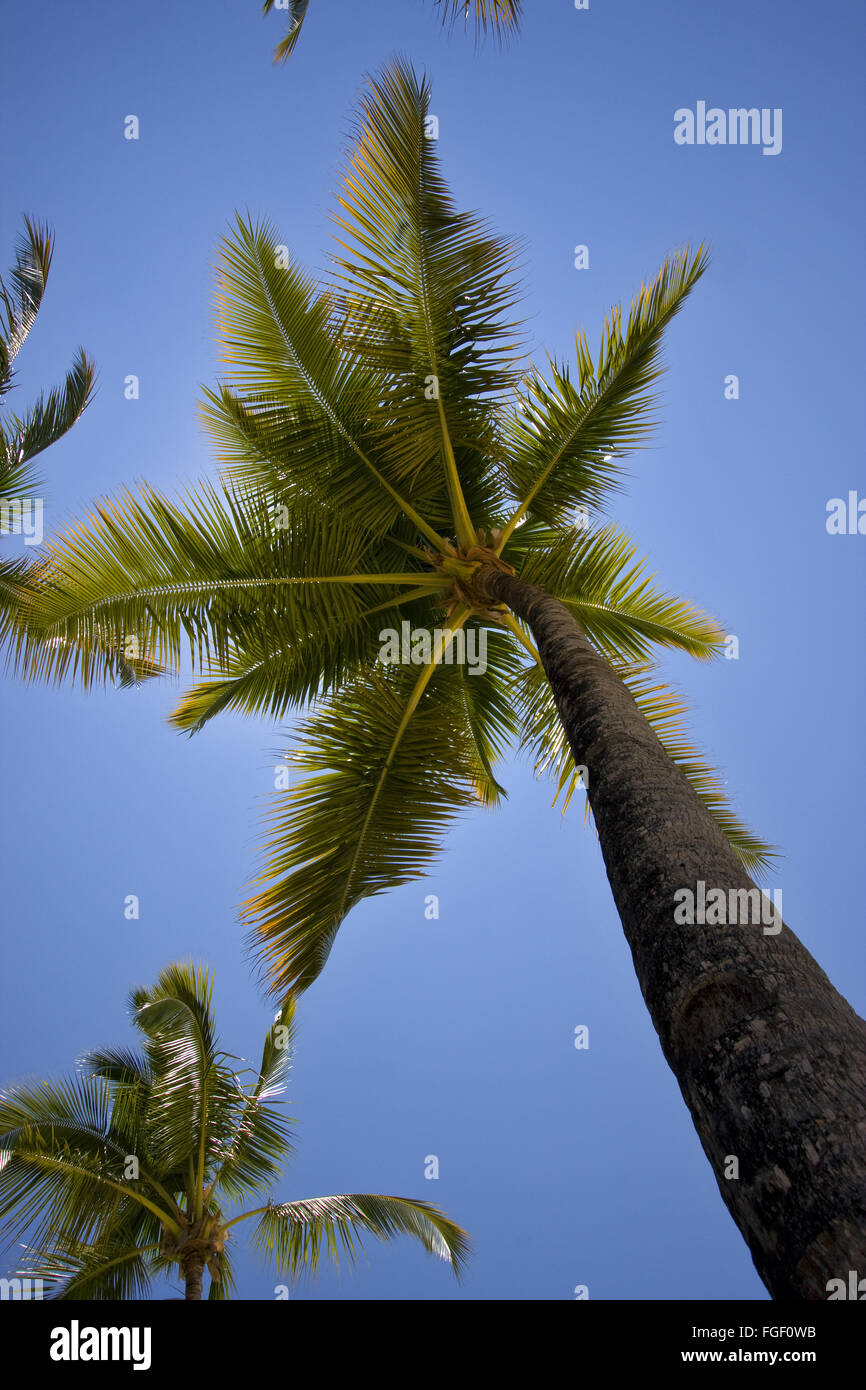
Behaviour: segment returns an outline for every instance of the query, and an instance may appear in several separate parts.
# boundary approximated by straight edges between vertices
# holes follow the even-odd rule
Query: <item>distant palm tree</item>
[[[200,1300],[205,1270],[210,1277],[209,1299],[227,1299],[233,1287],[232,1243],[240,1224],[253,1220],[252,1245],[271,1258],[280,1277],[315,1271],[323,1257],[352,1259],[365,1234],[385,1241],[407,1233],[459,1273],[468,1251],[467,1233],[426,1202],[376,1194],[345,1194],[258,1205],[230,1214],[225,1205],[264,1192],[279,1178],[292,1146],[282,1100],[292,1055],[294,1000],[289,996],[266,1037],[259,1071],[246,1080],[218,1045],[211,1004],[212,978],[206,971],[179,962],[162,971],[154,988],[132,991],[133,1022],[143,1036],[142,1053],[112,1048],[84,1055],[80,1074],[54,1084],[44,1081],[0,1090],[0,1219],[8,1233],[37,1223],[22,1275],[42,1280],[53,1297],[64,1299],[125,1299],[145,1296],[152,1277],[179,1268],[187,1300]]]
[[[39,398],[24,416],[0,411],[0,506],[4,507],[0,530],[12,530],[11,516],[20,526],[20,509],[26,497],[30,502],[41,484],[31,461],[63,436],[79,418],[91,398],[95,368],[80,348],[63,386]],[[13,363],[35,322],[42,301],[53,254],[53,242],[48,229],[24,217],[25,231],[15,246],[15,263],[6,280],[0,277],[0,406],[6,405],[2,398],[15,386]],[[14,559],[0,559],[0,639],[8,633],[9,626],[27,596],[33,561],[23,557]]]
[[[465,19],[474,18],[477,36],[489,31],[500,37],[517,28],[521,11],[522,0],[432,0],[440,11],[444,23],[452,23],[461,18]],[[289,57],[296,45],[308,10],[309,0],[264,0],[263,13],[267,14],[275,9],[287,13],[289,26],[285,36],[275,49],[274,56],[275,61],[283,61]]]

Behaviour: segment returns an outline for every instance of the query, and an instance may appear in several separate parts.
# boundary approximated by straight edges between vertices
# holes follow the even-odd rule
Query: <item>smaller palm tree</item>
[[[467,1233],[426,1202],[376,1194],[348,1194],[252,1206],[230,1215],[225,1206],[264,1192],[278,1179],[291,1149],[290,1125],[282,1100],[292,1056],[295,1000],[290,995],[267,1034],[259,1071],[246,1079],[229,1064],[234,1059],[219,1049],[214,1025],[211,974],[190,964],[177,962],[163,971],[152,989],[131,992],[132,1020],[144,1039],[141,1054],[118,1048],[86,1053],[75,1076],[54,1084],[44,1081],[0,1090],[0,1221],[7,1232],[35,1226],[22,1276],[41,1279],[51,1298],[113,1300],[145,1296],[153,1276],[179,1267],[187,1300],[201,1300],[204,1272],[210,1276],[209,1299],[228,1299],[233,1288],[232,1252],[236,1227],[252,1220],[252,1245],[272,1259],[281,1276],[315,1271],[323,1258],[353,1260],[365,1234],[386,1240],[408,1233],[459,1273],[468,1251]]]
[[[520,17],[522,0],[433,0],[445,24],[452,23],[460,19],[467,20],[474,18],[477,37],[489,31],[499,37],[517,29]],[[286,12],[288,20],[288,28],[284,37],[273,52],[275,61],[284,61],[291,55],[298,41],[309,6],[309,0],[264,0],[263,11],[265,15],[276,9]]]
[[[91,399],[95,374],[94,365],[80,348],[62,386],[40,397],[22,417],[5,408],[7,393],[16,385],[14,362],[35,322],[44,294],[53,254],[53,240],[47,228],[24,216],[25,227],[15,246],[15,262],[5,281],[0,275],[0,503],[4,508],[0,531],[7,528],[6,509],[19,508],[23,497],[40,486],[32,460],[61,438],[76,422]],[[34,562],[21,557],[0,559],[0,640],[6,634],[30,591],[29,582]]]

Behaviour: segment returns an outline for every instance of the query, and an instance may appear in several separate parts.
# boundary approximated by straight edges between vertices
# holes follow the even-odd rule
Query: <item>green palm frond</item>
[[[599,505],[619,477],[618,458],[644,444],[654,423],[653,413],[657,398],[653,388],[663,370],[661,358],[664,330],[680,309],[708,264],[708,251],[702,244],[693,255],[688,248],[666,260],[652,283],[643,285],[634,297],[624,329],[620,307],[613,308],[604,323],[597,363],[593,359],[584,333],[576,334],[578,379],[575,384],[568,368],[551,361],[551,381],[532,371],[507,425],[505,469],[515,493],[522,501],[504,529],[505,541],[525,515],[553,524],[567,524],[569,513],[579,504]]]
[[[279,1269],[295,1276],[301,1272],[315,1273],[323,1256],[338,1266],[341,1258],[353,1263],[366,1235],[389,1241],[399,1234],[407,1234],[418,1240],[428,1252],[446,1261],[459,1278],[469,1251],[469,1239],[466,1232],[426,1203],[376,1194],[343,1194],[272,1205],[262,1211],[253,1236],[254,1245],[274,1259]]]
[[[285,1092],[293,1055],[295,1016],[295,998],[288,993],[266,1036],[258,1076],[247,1095],[231,1142],[226,1148],[214,1181],[214,1187],[234,1198],[247,1193],[256,1192],[279,1176],[283,1162],[293,1151],[290,1132],[293,1121],[279,1109]]]
[[[265,844],[266,866],[253,887],[259,890],[244,904],[244,918],[251,928],[251,941],[274,993],[306,988],[321,973],[342,920],[358,901],[421,877],[441,847],[444,831],[459,813],[477,803],[476,788],[486,775],[467,726],[458,719],[464,709],[463,680],[453,667],[440,666],[433,674],[430,668],[392,667],[363,677],[321,708],[299,729],[299,746],[289,759],[298,776],[297,784],[281,796],[269,820]]]
[[[145,1052],[152,1069],[164,1045],[171,1045],[176,1036],[192,1038],[202,1072],[218,1061],[218,1045],[213,1008],[213,978],[207,970],[190,962],[176,962],[161,972],[154,986],[134,989],[129,996],[135,1024],[145,1035]]]
[[[494,628],[485,628],[486,669],[471,671],[466,663],[455,667],[456,701],[463,706],[456,719],[464,726],[477,763],[477,770],[473,779],[474,792],[484,807],[495,807],[508,794],[496,777],[496,765],[503,761],[515,743],[520,724],[513,706],[512,689],[523,668],[522,654],[510,635]],[[467,624],[467,633],[471,630],[473,624]]]
[[[284,37],[276,47],[274,53],[274,61],[284,61],[292,54],[300,36],[301,30],[308,8],[309,0],[287,0],[287,3],[278,4],[278,0],[264,0],[262,14],[267,15],[276,7],[287,12],[288,24],[288,29]]]
[[[210,1167],[232,1138],[246,1098],[233,1071],[225,1064],[218,1048],[212,1006],[212,980],[209,974],[191,963],[176,963],[164,970],[151,990],[134,990],[129,999],[135,1010],[133,1021],[143,1035],[143,1050],[152,1075],[147,1116],[149,1152],[160,1169],[174,1171],[191,1162],[195,1175],[195,1205],[200,1207]]]
[[[153,1073],[146,1057],[129,1049],[98,1049],[83,1053],[78,1060],[78,1069],[87,1076],[100,1078],[110,1083],[112,1095],[110,1130],[116,1142],[125,1148],[127,1153],[135,1153],[147,1164],[151,1156],[144,1141],[147,1130],[147,1120],[151,1099]]]
[[[94,1076],[77,1076],[52,1084],[46,1082],[10,1087],[0,1093],[0,1222],[7,1224],[12,1213],[20,1224],[35,1223],[34,1241],[38,1246],[53,1237],[85,1240],[93,1230],[108,1230],[122,1217],[129,1219],[134,1209],[158,1206],[145,1176],[140,1190],[123,1184],[123,1170],[131,1135],[112,1129],[110,1083]]]
[[[312,701],[343,686],[363,672],[378,646],[378,631],[401,620],[399,609],[389,607],[372,621],[355,593],[345,598],[357,608],[355,613],[338,625],[332,624],[323,643],[312,628],[299,635],[296,624],[278,614],[267,614],[267,620],[245,630],[237,649],[220,663],[220,672],[190,688],[170,718],[176,728],[191,733],[198,732],[209,720],[229,708],[250,715],[280,719],[288,709]],[[407,614],[421,611],[417,601]],[[363,591],[368,603],[372,593]]]
[[[35,562],[25,556],[9,559],[0,559],[0,646],[4,645],[20,628],[27,605],[34,592],[33,581]]]
[[[189,494],[181,507],[149,489],[97,506],[87,526],[74,525],[49,547],[39,575],[39,588],[13,658],[18,671],[32,679],[75,680],[86,686],[118,676],[125,664],[140,676],[178,669],[185,651],[198,668],[233,673],[240,654],[249,649],[255,662],[265,643],[272,658],[288,645],[300,672],[298,689],[289,687],[289,699],[303,698],[321,682],[328,686],[370,650],[371,634],[382,624],[365,614],[378,601],[420,585],[441,589],[441,578],[408,567],[403,553],[374,543],[344,517],[331,520],[314,503],[298,499],[277,512],[267,497],[240,496],[206,485]],[[327,636],[310,663],[302,660],[313,632]],[[374,566],[383,562],[400,568],[380,579]]]
[[[236,1289],[236,1284],[231,1259],[227,1250],[223,1249],[217,1253],[209,1263],[208,1270],[211,1277],[211,1282],[208,1294],[208,1301],[229,1301]]]
[[[81,1070],[91,1075],[100,1077],[113,1083],[116,1087],[149,1088],[152,1078],[152,1072],[145,1058],[129,1049],[109,1048],[90,1050],[84,1053],[79,1060],[79,1066]]]
[[[677,648],[700,660],[710,660],[721,651],[725,635],[717,622],[682,599],[661,592],[654,585],[645,560],[636,559],[637,548],[621,530],[611,525],[600,530],[572,528],[563,532],[543,549],[529,552],[519,576],[563,602],[596,646],[613,661],[643,661],[651,657],[654,648]]]
[[[229,477],[262,485],[261,454],[274,461],[263,477],[278,498],[284,496],[286,476],[291,475],[291,490],[351,513],[358,525],[380,536],[391,528],[401,513],[412,517],[430,541],[441,548],[439,538],[386,476],[371,425],[383,384],[381,374],[370,371],[345,350],[332,331],[333,295],[321,291],[290,259],[272,227],[238,217],[232,236],[222,240],[219,267],[218,321],[228,370],[221,394],[209,395],[204,417],[224,440],[237,428],[227,461]],[[241,396],[244,429],[240,430],[231,397]],[[249,436],[258,431],[258,447],[249,458]]]
[[[370,368],[382,374],[380,445],[402,478],[423,479],[433,470],[446,484],[459,539],[471,545],[475,534],[462,489],[479,482],[494,442],[488,398],[501,396],[516,383],[517,325],[505,319],[518,297],[512,281],[515,245],[492,235],[478,217],[457,211],[438,167],[435,142],[427,134],[431,88],[406,62],[396,61],[362,99],[354,146],[340,199],[343,214],[336,219],[344,252],[336,257],[340,337]]]
[[[34,324],[43,296],[53,254],[53,242],[48,228],[24,216],[25,233],[18,238],[15,249],[15,263],[6,281],[0,276],[0,395],[4,394],[12,383],[12,363]]]
[[[93,1244],[83,1240],[55,1242],[50,1251],[34,1251],[22,1272],[28,1277],[42,1279],[45,1294],[49,1299],[83,1301],[123,1301],[147,1297],[151,1287],[152,1271],[147,1262],[147,1256],[159,1252],[159,1242],[148,1245],[136,1243],[135,1235],[115,1235]]]
[[[62,387],[52,390],[47,397],[40,396],[24,417],[10,414],[0,431],[0,495],[7,497],[34,490],[38,483],[37,475],[30,466],[30,461],[65,435],[80,417],[92,398],[95,379],[95,367],[80,348]]]

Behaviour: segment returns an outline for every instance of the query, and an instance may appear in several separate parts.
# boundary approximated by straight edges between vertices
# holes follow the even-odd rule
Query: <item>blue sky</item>
[[[0,260],[8,264],[23,211],[52,223],[58,246],[40,321],[21,355],[17,406],[60,378],[80,342],[99,364],[99,393],[81,423],[44,458],[47,535],[100,496],[145,479],[173,493],[215,468],[196,414],[200,388],[216,378],[212,264],[235,208],[268,217],[311,270],[326,266],[335,187],[362,78],[399,50],[430,73],[443,168],[458,201],[525,243],[525,303],[533,355],[569,354],[578,325],[597,343],[603,315],[685,241],[712,241],[712,265],[669,334],[662,420],[653,448],[635,456],[615,517],[631,531],[663,584],[712,610],[740,641],[740,658],[702,667],[682,657],[664,668],[690,695],[697,738],[727,776],[738,810],[786,854],[769,883],[783,890],[786,919],[858,1011],[866,1010],[861,900],[863,666],[859,594],[866,538],[826,534],[826,501],[866,487],[863,471],[863,111],[860,96],[866,17],[857,0],[771,5],[595,0],[581,13],[567,0],[527,0],[523,36],[503,52],[443,33],[422,0],[313,0],[303,39],[288,67],[270,63],[281,19],[261,20],[257,3],[37,6],[18,2],[6,8]],[[595,841],[576,802],[564,820],[526,763],[513,763],[505,809],[461,821],[432,879],[361,905],[344,926],[323,977],[303,999],[291,1097],[299,1122],[300,1154],[279,1190],[283,1197],[368,1189],[433,1200],[472,1232],[476,1251],[463,1287],[412,1245],[372,1246],[356,1274],[299,1286],[296,1298],[566,1300],[584,1283],[593,1299],[762,1299],[767,1295],[722,1201],[643,1004]],[[272,1011],[258,992],[234,912],[258,862],[255,845],[287,729],[225,716],[190,741],[166,725],[180,686],[89,694],[4,683],[4,963],[0,1020],[0,1079],[63,1073],[82,1049],[126,1038],[125,993],[174,958],[206,959],[216,972],[218,1016],[226,1048],[256,1059]],[[697,104],[783,109],[783,151],[674,144],[674,110]],[[275,1278],[251,1257],[238,1262],[241,1297],[272,1298]],[[424,918],[427,892],[440,894],[439,921]],[[124,920],[124,897],[140,896],[140,920]],[[122,138],[126,115],[140,117],[140,140]],[[589,246],[589,269],[574,270],[575,245]],[[124,399],[126,375],[140,377],[140,399]],[[577,1024],[590,1028],[588,1051],[572,1046]],[[724,379],[739,376],[740,399],[725,400]],[[439,1157],[440,1179],[424,1179],[429,1154]]]

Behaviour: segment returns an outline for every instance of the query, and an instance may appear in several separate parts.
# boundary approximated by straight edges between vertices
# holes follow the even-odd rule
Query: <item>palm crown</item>
[[[656,586],[627,537],[614,526],[586,523],[620,485],[622,457],[645,441],[652,425],[663,332],[706,267],[706,250],[679,252],[636,295],[626,316],[616,307],[604,323],[597,358],[582,332],[576,335],[576,368],[552,361],[546,371],[521,363],[515,307],[515,248],[452,204],[426,131],[429,87],[402,61],[389,67],[366,93],[337,215],[338,247],[329,283],[317,287],[294,262],[272,228],[240,218],[221,251],[219,318],[226,377],[205,399],[204,416],[223,463],[222,485],[203,485],[179,506],[150,490],[103,505],[52,548],[29,629],[18,636],[18,665],[33,677],[134,680],[180,667],[186,648],[203,674],[172,715],[177,728],[195,732],[223,709],[276,717],[313,701],[289,755],[296,782],[277,802],[268,832],[266,865],[243,911],[272,989],[305,988],[319,974],[344,916],[359,900],[424,874],[454,817],[473,804],[494,805],[503,793],[496,769],[515,742],[530,750],[567,802],[579,777],[546,678],[523,622],[479,592],[472,581],[482,564],[505,567],[562,601],[618,672],[749,868],[761,866],[770,851],[728,808],[719,780],[688,741],[679,698],[651,672],[653,657],[665,647],[710,659],[724,640],[716,621]],[[409,627],[486,634],[486,671],[431,658],[420,666],[381,664],[381,634]]]
[[[288,1276],[315,1271],[322,1259],[351,1259],[366,1235],[388,1240],[401,1233],[414,1237],[459,1273],[468,1252],[467,1234],[429,1203],[376,1194],[348,1194],[265,1204],[230,1215],[226,1207],[265,1192],[278,1179],[291,1148],[290,1124],[282,1099],[292,1058],[294,999],[289,996],[267,1035],[258,1072],[246,1079],[219,1048],[212,1008],[212,980],[206,971],[178,963],[165,969],[152,989],[137,989],[130,995],[134,1023],[142,1036],[142,1053],[110,1048],[85,1054],[78,1075],[55,1084],[47,1082],[10,1087],[0,1093],[0,1217],[12,1230],[36,1223],[23,1274],[43,1279],[53,1297],[73,1299],[124,1299],[145,1294],[154,1275],[180,1268],[189,1298],[200,1297],[203,1270],[211,1275],[210,1299],[227,1299],[233,1290],[232,1249],[235,1227],[252,1219],[252,1244]]]

